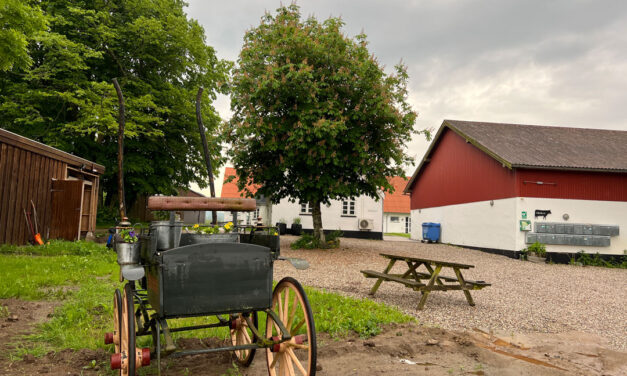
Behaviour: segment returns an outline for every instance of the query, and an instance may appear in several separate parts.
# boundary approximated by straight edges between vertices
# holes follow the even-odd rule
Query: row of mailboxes
[[[616,236],[619,235],[619,226],[611,225],[580,224],[572,223],[561,223],[535,222],[535,233],[556,234],[583,235],[612,236]],[[550,244],[563,244],[561,243],[547,243]],[[587,244],[576,244],[579,245],[589,245]]]
[[[610,236],[592,235],[580,235],[558,234],[530,233],[526,233],[526,243],[531,244],[537,242],[545,244],[562,245],[587,246],[607,247],[610,246]]]

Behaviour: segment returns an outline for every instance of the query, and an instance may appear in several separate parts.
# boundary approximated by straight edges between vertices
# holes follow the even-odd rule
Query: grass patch
[[[115,288],[120,288],[115,253],[98,244],[79,242],[54,242],[45,247],[27,247],[4,246],[0,247],[0,262],[3,268],[3,276],[0,280],[0,298],[17,298],[29,300],[49,299],[63,301],[63,305],[57,308],[50,320],[39,325],[35,333],[25,336],[19,348],[12,354],[7,354],[11,358],[19,358],[26,354],[40,356],[51,350],[58,351],[64,349],[92,349],[103,348],[111,352],[113,345],[104,345],[103,340],[104,333],[113,329],[113,311],[112,298]],[[407,322],[416,320],[395,309],[366,299],[355,299],[311,288],[305,288],[313,310],[317,331],[326,332],[337,338],[353,333],[365,338],[378,334],[384,324]],[[175,333],[173,338],[203,338],[208,337],[229,338],[227,328],[217,328]],[[168,320],[171,328],[217,322],[215,316]],[[138,346],[147,347],[151,340],[149,336],[138,337]],[[265,332],[265,314],[259,313],[260,331]],[[0,316],[6,313],[0,311]]]
[[[408,233],[384,233],[384,236],[395,236],[407,238],[410,238],[410,234]]]
[[[0,245],[0,255],[27,255],[50,256],[58,256],[67,255],[84,256],[99,255],[105,253],[115,256],[115,253],[107,249],[102,244],[92,243],[94,242],[80,241],[72,242],[56,240],[51,240],[48,244],[41,246],[33,246],[29,245],[23,246],[7,245],[9,244]]]
[[[411,316],[407,315],[392,307],[366,299],[358,299],[346,297],[336,294],[305,287],[312,308],[317,330],[337,338],[344,337],[353,331],[363,338],[371,337],[380,333],[383,325],[393,323],[403,323],[417,321]]]

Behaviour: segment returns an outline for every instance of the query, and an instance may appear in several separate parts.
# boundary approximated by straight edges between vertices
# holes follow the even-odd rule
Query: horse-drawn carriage
[[[153,222],[148,233],[139,235],[139,245],[131,247],[117,247],[122,279],[128,280],[122,291],[116,290],[114,296],[114,332],[106,335],[105,342],[115,344],[115,352],[111,358],[111,368],[120,370],[120,375],[134,375],[138,368],[149,365],[155,357],[159,374],[162,356],[175,357],[222,351],[234,351],[237,361],[244,366],[250,365],[257,349],[264,349],[270,375],[314,375],[316,370],[316,340],[313,316],[304,290],[297,281],[289,277],[283,279],[273,288],[273,263],[281,258],[277,234],[255,235],[255,230],[246,232],[235,226],[235,232],[229,236],[191,237],[181,233],[181,223],[174,220],[174,211],[195,210],[216,210],[238,212],[255,210],[255,199],[234,199],[154,196],[149,198],[148,209],[170,211],[170,222]],[[171,334],[175,332],[215,327],[226,327],[230,330],[231,346],[190,350],[177,350]],[[216,320],[199,325],[172,328],[168,327],[167,319],[215,315]],[[152,336],[151,348],[136,348],[137,336]],[[265,316],[265,329],[260,329],[258,316]]]

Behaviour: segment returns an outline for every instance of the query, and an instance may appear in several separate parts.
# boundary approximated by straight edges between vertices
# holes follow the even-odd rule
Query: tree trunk
[[[119,206],[120,220],[124,220],[126,216],[126,208],[124,190],[123,163],[124,138],[125,122],[125,104],[122,92],[116,78],[114,78],[113,82],[119,101],[119,118],[118,141],[118,188]]]
[[[325,237],[323,229],[321,214],[321,205],[320,201],[313,201],[309,204],[312,206],[312,216],[314,229],[313,232],[314,237],[322,243],[326,242],[325,241]]]
[[[205,160],[208,172],[209,180],[210,191],[211,197],[216,197],[215,193],[213,171],[206,138],[205,130],[204,126],[202,122],[201,109],[201,102],[203,90],[204,88],[200,87],[197,93],[196,102],[196,113],[197,121],[201,138]],[[217,224],[217,211],[213,210],[212,213],[212,224]]]

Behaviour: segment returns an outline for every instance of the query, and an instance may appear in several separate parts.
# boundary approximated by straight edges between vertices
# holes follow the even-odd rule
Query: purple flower
[[[135,238],[136,236],[136,235],[135,231],[131,231],[129,234],[129,235],[131,238]]]

